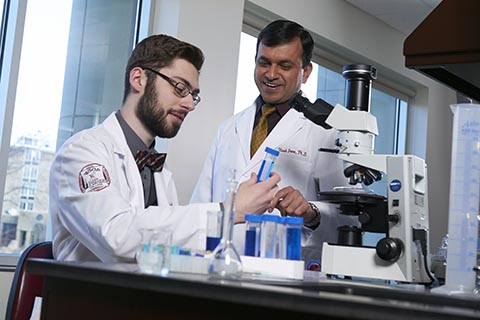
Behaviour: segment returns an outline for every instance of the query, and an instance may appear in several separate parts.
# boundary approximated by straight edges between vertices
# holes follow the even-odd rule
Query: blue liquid
[[[206,250],[208,251],[212,251],[216,248],[219,243],[221,239],[220,237],[207,237],[206,240]]]
[[[297,228],[287,228],[287,259],[290,260],[301,260],[301,229]]]
[[[270,174],[273,168],[274,162],[265,160],[262,160],[262,161],[257,178],[257,182],[261,182],[269,178],[270,176]]]
[[[256,234],[255,230],[254,229],[252,230],[248,230],[246,231],[245,242],[245,256],[255,256]]]

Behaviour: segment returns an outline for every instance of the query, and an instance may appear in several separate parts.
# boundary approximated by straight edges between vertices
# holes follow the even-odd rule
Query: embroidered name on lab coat
[[[111,182],[107,169],[103,165],[96,163],[92,163],[85,166],[80,170],[79,177],[79,183],[80,189],[82,193],[94,191],[99,191],[109,186]]]
[[[287,153],[294,154],[306,157],[307,156],[307,152],[306,151],[290,149],[291,148],[283,148],[279,147],[278,150],[283,153]]]

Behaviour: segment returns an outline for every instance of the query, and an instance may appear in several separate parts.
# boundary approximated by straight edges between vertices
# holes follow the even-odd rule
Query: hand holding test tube
[[[265,152],[264,158],[262,161],[257,177],[257,182],[261,182],[269,178],[271,172],[276,159],[279,155],[279,151],[268,147],[266,147]]]

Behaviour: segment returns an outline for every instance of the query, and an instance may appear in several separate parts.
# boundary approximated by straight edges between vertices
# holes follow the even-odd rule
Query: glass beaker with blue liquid
[[[258,174],[257,178],[257,182],[260,182],[265,180],[268,179],[273,168],[276,159],[279,155],[279,151],[268,147],[266,147],[265,152],[264,158],[262,161]]]

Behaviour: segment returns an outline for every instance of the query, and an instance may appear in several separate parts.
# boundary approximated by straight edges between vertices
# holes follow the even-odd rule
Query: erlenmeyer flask
[[[229,179],[227,180],[226,193],[226,199],[223,214],[223,219],[222,238],[212,254],[209,265],[209,273],[215,275],[226,278],[236,278],[240,277],[242,270],[242,265],[240,257],[232,241],[235,209],[236,191],[238,183],[235,176],[235,170],[231,170]]]

